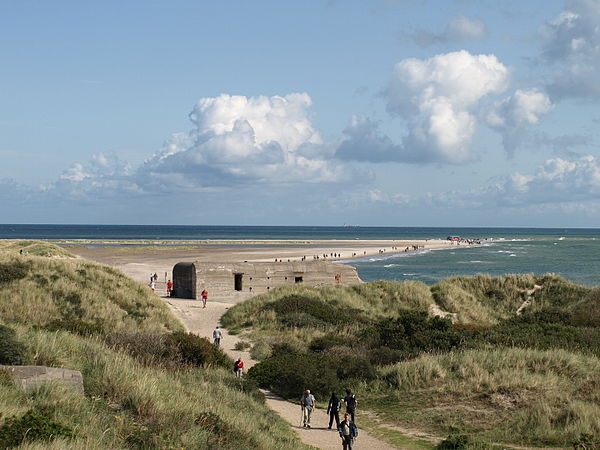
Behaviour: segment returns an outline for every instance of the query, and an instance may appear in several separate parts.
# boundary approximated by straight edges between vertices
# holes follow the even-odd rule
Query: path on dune
[[[337,431],[327,429],[328,421],[328,415],[322,410],[318,409],[313,412],[311,423],[314,428],[308,429],[302,428],[300,423],[301,411],[299,404],[289,402],[269,391],[264,391],[268,406],[275,411],[290,424],[304,443],[322,449],[341,449],[341,442]],[[221,316],[231,307],[244,298],[222,298],[217,301],[209,300],[206,308],[202,308],[202,302],[198,300],[177,299],[164,297],[163,299],[174,313],[189,331],[212,340],[212,332],[219,323]],[[221,343],[223,350],[236,360],[240,356],[244,362],[246,371],[257,362],[251,359],[248,352],[235,350],[234,346],[240,340],[237,336],[229,334],[224,328]],[[354,448],[359,449],[384,450],[396,448],[368,434],[368,433],[361,429]],[[357,420],[359,427],[361,418],[359,413]]]

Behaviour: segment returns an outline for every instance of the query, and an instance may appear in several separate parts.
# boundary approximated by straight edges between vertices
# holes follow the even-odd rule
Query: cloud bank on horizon
[[[21,183],[15,177],[0,179],[0,200],[16,208],[65,211],[75,206],[84,217],[101,217],[82,213],[89,208],[105,213],[118,204],[127,222],[152,215],[134,211],[152,198],[183,208],[193,200],[218,213],[220,207],[236,211],[250,221],[268,223],[274,219],[263,210],[267,205],[276,213],[297,222],[302,217],[314,223],[327,212],[350,217],[336,222],[350,222],[364,210],[375,211],[378,205],[416,211],[420,208],[445,208],[519,211],[542,218],[549,209],[580,213],[591,218],[600,211],[600,167],[595,139],[580,132],[557,132],[544,124],[563,109],[572,111],[582,101],[597,114],[600,103],[600,0],[568,0],[554,17],[534,27],[538,42],[538,53],[529,57],[533,68],[504,61],[498,54],[464,49],[429,52],[439,47],[488,42],[495,30],[477,16],[458,14],[435,30],[421,28],[406,35],[423,56],[401,58],[390,62],[386,84],[370,85],[368,92],[378,92],[370,101],[382,103],[379,112],[340,111],[348,123],[340,132],[318,129],[314,98],[308,87],[275,95],[271,92],[254,95],[227,93],[199,98],[189,115],[190,129],[167,137],[162,147],[138,164],[131,164],[117,152],[95,152],[88,161],[75,161],[55,180],[36,186]],[[445,186],[438,173],[456,171],[466,177],[469,166],[480,172],[489,158],[510,172],[499,173],[487,168],[489,175]],[[388,180],[412,172],[438,179],[436,184],[400,191]],[[222,213],[216,221],[236,221],[234,213]],[[181,215],[181,221],[197,220],[197,214]],[[312,208],[316,213],[303,217]],[[585,152],[573,151],[582,146]]]

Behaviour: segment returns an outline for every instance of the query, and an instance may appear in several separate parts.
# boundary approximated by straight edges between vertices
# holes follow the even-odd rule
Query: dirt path
[[[336,431],[327,429],[328,417],[325,411],[317,409],[313,412],[311,429],[305,429],[300,426],[301,411],[299,405],[287,401],[269,391],[264,391],[268,406],[275,411],[295,429],[302,441],[306,444],[322,449],[341,449],[341,441]],[[219,323],[220,318],[228,309],[241,300],[241,298],[221,299],[217,301],[209,301],[206,308],[202,308],[202,301],[195,300],[166,298],[162,298],[188,330],[199,335],[212,339],[212,332]],[[234,359],[241,357],[245,363],[246,369],[251,367],[257,362],[251,359],[248,352],[235,350],[234,346],[240,340],[238,336],[231,335],[223,328],[222,348]],[[360,430],[360,434],[355,444],[356,449],[386,450],[394,447],[368,434],[365,430]],[[361,417],[358,413],[357,421],[359,426]]]

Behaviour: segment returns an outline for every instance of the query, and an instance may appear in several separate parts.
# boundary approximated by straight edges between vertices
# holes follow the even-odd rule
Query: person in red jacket
[[[206,308],[206,305],[208,297],[208,292],[205,288],[201,293],[201,297],[203,304],[203,308]]]
[[[172,284],[171,280],[168,280],[167,285],[167,296],[172,296],[173,286],[173,282]]]
[[[242,358],[238,358],[234,365],[234,369],[235,373],[238,378],[241,378],[243,374],[244,362],[240,359]]]

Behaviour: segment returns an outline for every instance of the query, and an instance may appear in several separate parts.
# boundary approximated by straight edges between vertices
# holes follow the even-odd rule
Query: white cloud
[[[200,99],[189,117],[195,127],[188,135],[174,135],[157,154],[144,163],[138,174],[138,183],[147,185],[152,184],[175,185],[185,189],[209,189],[237,184],[259,183],[278,184],[306,182],[336,182],[343,178],[344,170],[328,161],[333,151],[324,144],[318,132],[313,128],[308,110],[311,104],[309,94],[291,94],[284,97],[277,96],[269,97],[264,96],[250,97],[223,94],[217,97]]]
[[[543,55],[546,61],[554,66],[555,70],[554,78],[548,87],[549,91],[558,98],[563,97],[600,98],[600,0],[569,0],[559,16],[542,27],[541,34],[545,42]]]
[[[336,155],[341,158],[376,161],[386,160],[419,163],[447,163],[454,164],[476,159],[478,155],[469,146],[478,123],[473,112],[487,96],[505,91],[508,83],[509,70],[493,55],[473,55],[464,50],[440,55],[424,60],[412,58],[401,61],[394,66],[392,76],[385,94],[388,111],[405,119],[408,124],[408,132],[401,145],[394,145],[389,138],[378,132],[373,123],[353,122],[345,132],[346,137]],[[361,139],[360,132],[364,133]]]
[[[454,43],[467,40],[482,39],[487,36],[487,28],[485,24],[482,20],[475,18],[471,18],[461,15],[449,21],[443,31],[437,33],[424,30],[418,30],[409,34],[409,38],[417,44],[424,47],[433,45]]]
[[[508,154],[512,155],[523,139],[524,135],[529,127],[538,123],[541,116],[545,115],[551,112],[554,106],[548,96],[536,89],[524,90],[519,89],[512,95],[502,101],[496,103],[488,112],[486,118],[487,123],[493,128],[501,132],[503,139],[503,145]]]

